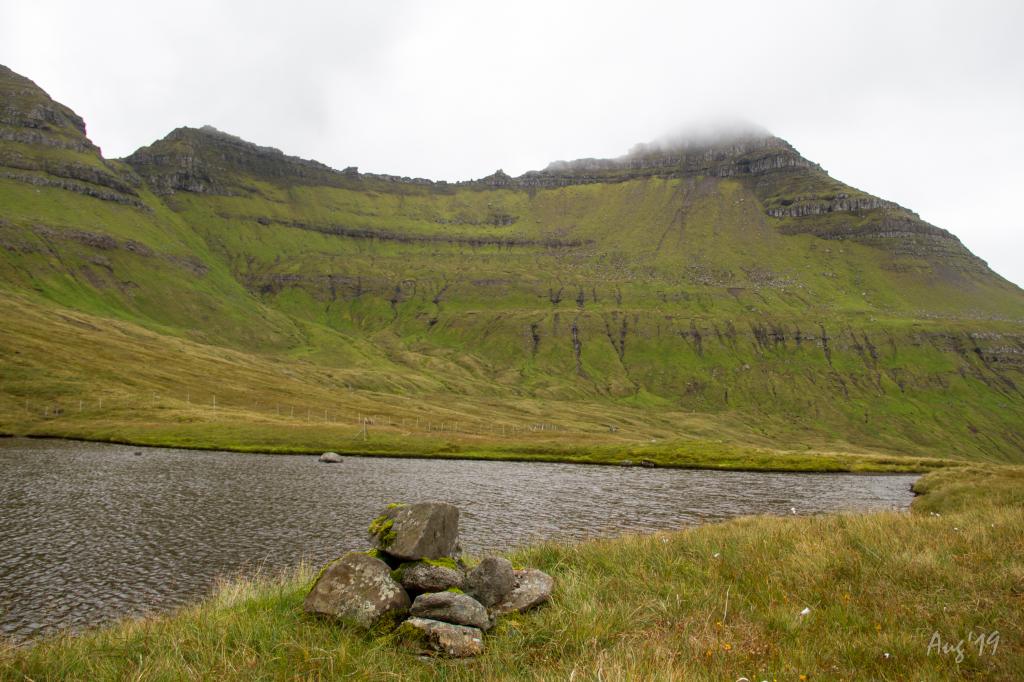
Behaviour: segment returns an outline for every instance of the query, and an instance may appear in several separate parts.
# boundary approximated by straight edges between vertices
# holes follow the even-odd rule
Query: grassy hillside
[[[552,603],[530,614],[505,617],[488,636],[485,655],[470,661],[421,660],[397,648],[387,637],[378,638],[304,616],[300,606],[316,572],[307,568],[294,576],[228,582],[208,601],[167,616],[129,622],[76,637],[56,637],[29,649],[0,650],[0,679],[259,679],[634,680],[791,680],[1020,679],[1024,672],[1020,610],[1024,579],[1024,471],[1019,467],[973,466],[934,472],[919,480],[912,514],[894,513],[783,518],[751,517],[669,533],[566,545],[550,544],[519,551],[512,560],[540,567],[557,578]]]
[[[0,334],[0,431],[245,449],[551,454],[575,451],[613,462],[635,447],[716,452],[724,446],[771,452],[889,454],[998,461],[1024,460],[1024,293],[992,272],[950,235],[907,210],[840,184],[777,138],[744,139],[709,146],[647,151],[621,159],[564,164],[514,179],[499,173],[473,183],[437,183],[337,171],[207,129],[181,129],[123,161],[106,161],[85,136],[82,121],[25,79],[0,69],[5,108],[0,127],[0,279],[6,324]]]

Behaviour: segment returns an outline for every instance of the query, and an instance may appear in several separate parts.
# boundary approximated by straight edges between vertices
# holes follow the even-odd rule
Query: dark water
[[[547,538],[573,538],[673,528],[745,514],[905,508],[910,504],[912,476],[714,472],[556,464],[352,458],[335,465],[318,464],[316,457],[220,453],[21,439],[0,439],[0,635],[19,640],[60,628],[84,626],[179,605],[207,594],[217,577],[260,567],[273,570],[294,566],[304,559],[318,564],[347,550],[366,548],[365,527],[387,502],[440,499],[462,508],[461,533],[464,549],[477,553],[497,551]]]

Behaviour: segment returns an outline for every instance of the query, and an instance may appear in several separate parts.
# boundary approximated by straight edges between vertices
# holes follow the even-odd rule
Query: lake
[[[0,635],[19,641],[63,628],[79,628],[171,608],[207,595],[217,578],[262,569],[277,571],[306,561],[320,564],[348,550],[368,548],[366,527],[388,502],[442,499],[462,508],[460,527],[463,549],[474,554],[492,553],[550,538],[567,540],[670,529],[751,514],[802,514],[908,508],[916,475],[807,474],[730,472],[540,463],[346,457],[343,464],[320,464],[315,457],[196,451],[62,441],[0,438]]]

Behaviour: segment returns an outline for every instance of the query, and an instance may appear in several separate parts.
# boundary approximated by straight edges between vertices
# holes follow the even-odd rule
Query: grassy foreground
[[[553,603],[531,614],[506,618],[488,637],[486,654],[473,661],[421,660],[397,649],[393,643],[303,616],[300,603],[312,579],[310,568],[285,577],[242,580],[223,585],[210,600],[166,616],[127,622],[79,636],[56,637],[31,648],[10,648],[0,654],[0,678],[13,680],[84,679],[339,679],[708,680],[1023,679],[1024,671],[1024,468],[1000,466],[974,466],[931,472],[920,480],[913,512],[785,518],[753,517],[673,532],[575,544],[547,544],[520,551],[512,559],[551,571],[558,581]]]

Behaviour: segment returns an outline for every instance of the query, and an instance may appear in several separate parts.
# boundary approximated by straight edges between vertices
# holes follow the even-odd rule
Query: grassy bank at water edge
[[[522,550],[511,558],[549,571],[558,581],[552,603],[536,612],[505,618],[487,638],[487,653],[473,661],[422,660],[399,650],[392,642],[304,616],[300,606],[314,573],[309,568],[287,577],[243,579],[222,585],[209,600],[164,616],[126,622],[78,636],[60,636],[27,648],[8,648],[0,654],[0,680],[219,679],[671,680],[793,680],[1024,679],[1024,467],[970,466],[933,471],[919,480],[912,512],[782,518],[752,517],[678,531],[572,544],[550,543]]]

